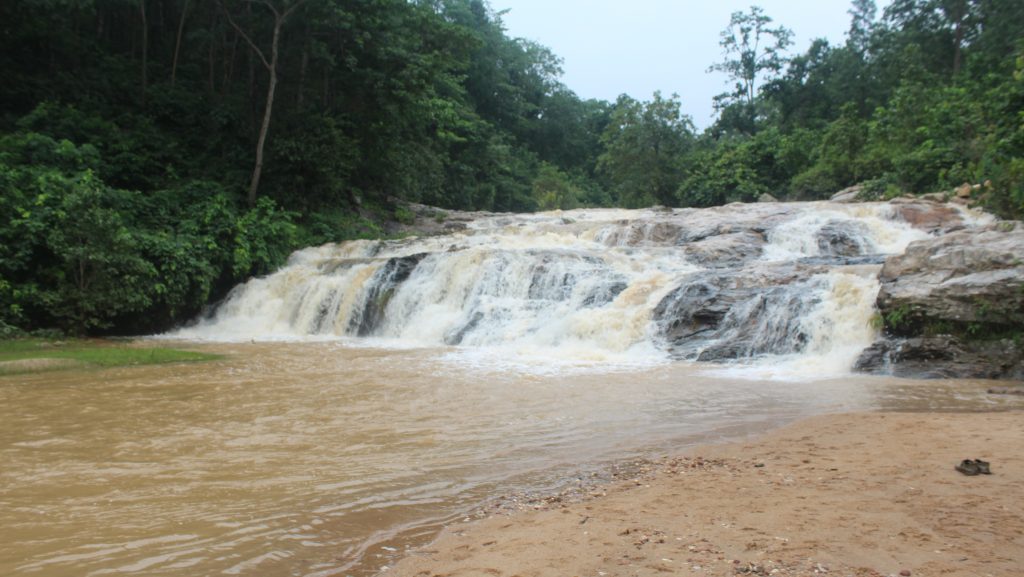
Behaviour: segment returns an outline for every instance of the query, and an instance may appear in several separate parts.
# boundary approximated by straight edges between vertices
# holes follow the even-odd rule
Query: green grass
[[[50,341],[35,339],[0,340],[0,375],[7,375],[58,370],[146,365],[170,363],[209,361],[219,359],[219,355],[157,347],[135,347],[104,340],[78,340]]]

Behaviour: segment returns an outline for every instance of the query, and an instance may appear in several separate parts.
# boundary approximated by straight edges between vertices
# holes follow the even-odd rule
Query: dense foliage
[[[0,331],[57,327],[75,333],[156,331],[191,317],[241,279],[273,269],[295,246],[380,234],[382,220],[403,217],[400,199],[451,208],[520,211],[602,205],[710,205],[755,199],[765,193],[792,199],[816,199],[858,182],[875,195],[932,192],[970,182],[991,208],[1009,217],[1024,214],[1024,5],[1018,0],[896,0],[877,18],[873,0],[853,0],[848,41],[839,47],[817,40],[805,53],[786,58],[791,33],[759,9],[735,14],[722,33],[723,61],[710,66],[729,75],[732,88],[717,98],[718,121],[699,135],[675,96],[639,101],[625,94],[614,103],[581,99],[559,82],[559,59],[545,47],[506,35],[500,17],[482,0],[8,0],[0,4],[0,250]]]

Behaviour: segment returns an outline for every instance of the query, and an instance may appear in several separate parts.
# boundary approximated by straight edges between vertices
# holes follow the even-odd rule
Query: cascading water
[[[485,218],[472,222],[464,231],[444,236],[394,241],[358,241],[301,250],[280,271],[237,287],[212,315],[172,336],[210,340],[369,338],[376,345],[427,347],[446,346],[571,361],[684,360],[788,363],[818,374],[846,372],[857,354],[876,337],[871,324],[878,284],[875,278],[882,260],[929,234],[902,220],[889,204],[775,203],[678,210],[587,210]]]

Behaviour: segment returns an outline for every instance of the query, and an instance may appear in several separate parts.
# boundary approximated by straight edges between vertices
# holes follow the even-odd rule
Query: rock
[[[699,241],[686,244],[682,247],[684,252],[690,260],[705,266],[714,267],[729,267],[761,256],[766,240],[764,234],[750,230],[746,231],[713,236]]]
[[[858,221],[846,221],[834,220],[826,223],[815,235],[819,249],[822,255],[837,256],[858,256],[866,253],[864,239],[868,237],[867,226]]]
[[[768,193],[763,193],[758,199],[758,203],[769,203],[778,202],[778,199]]]
[[[372,335],[384,320],[384,313],[398,285],[408,279],[418,264],[426,257],[428,253],[419,253],[413,255],[391,258],[375,273],[364,298],[361,313],[350,320],[349,332],[354,333],[362,337]],[[329,311],[323,310],[321,314],[325,314]]]
[[[959,198],[969,198],[975,188],[968,183],[965,183],[955,189],[955,195]],[[980,186],[976,187],[980,189]]]
[[[890,370],[861,371],[913,378],[970,378],[1024,380],[1024,346],[1012,339],[970,340],[947,335],[904,339],[889,339],[895,346],[895,351],[887,361]],[[861,370],[863,354],[857,363],[857,370]],[[867,350],[875,347],[877,343]]]
[[[935,337],[922,337],[903,339],[886,339],[878,341],[864,351],[855,363],[854,369],[859,372],[911,378],[999,378],[1004,372],[1005,368],[998,365],[993,365],[991,360],[968,350],[957,338],[947,335]]]
[[[830,202],[847,203],[857,202],[860,195],[863,191],[863,185],[857,184],[841,190],[830,197]]]
[[[1024,396],[1024,386],[1019,387],[997,387],[989,388],[987,391],[988,394],[1005,395],[1020,395]]]
[[[604,243],[611,246],[668,246],[675,245],[683,233],[683,228],[679,223],[656,220],[645,220],[641,221],[624,221],[618,224],[616,229],[606,235],[603,239]]]
[[[917,198],[902,198],[889,201],[896,216],[916,228],[935,234],[943,234],[964,228],[965,224],[962,212],[951,205]]]
[[[758,269],[753,271],[716,269],[692,274],[662,300],[654,311],[653,318],[672,355],[677,358],[717,362],[765,354],[784,354],[802,351],[808,340],[800,322],[806,312],[819,303],[809,285],[811,277],[824,269],[789,264],[767,269]]]
[[[857,371],[927,378],[1024,378],[1024,354],[1018,341],[1024,321],[1024,230],[1000,223],[984,229],[958,231],[939,237],[911,243],[903,255],[888,257],[879,275],[880,288],[876,304],[886,326],[887,337],[863,351],[855,366]]]
[[[949,194],[946,192],[936,192],[920,195],[918,198],[925,200],[933,201],[943,203],[949,201]]]
[[[932,239],[911,243],[904,254],[887,258],[879,276],[881,287],[876,304],[883,315],[910,314],[915,322],[991,323],[1001,325],[1024,326],[1024,230],[1018,231],[1016,227],[1008,232],[993,227],[984,231],[965,230]]]

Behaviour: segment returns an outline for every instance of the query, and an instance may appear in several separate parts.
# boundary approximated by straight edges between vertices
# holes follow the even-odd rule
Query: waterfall
[[[735,204],[711,209],[637,210],[587,209],[526,215],[502,215],[476,220],[460,232],[442,236],[388,241],[356,241],[298,250],[279,271],[236,287],[211,315],[173,333],[172,337],[223,341],[259,339],[367,339],[375,346],[452,347],[478,350],[529,351],[556,358],[647,358],[756,364],[760,362],[802,362],[843,372],[876,335],[871,321],[878,287],[876,273],[886,255],[901,253],[910,242],[927,237],[884,202],[849,205],[822,203]]]

